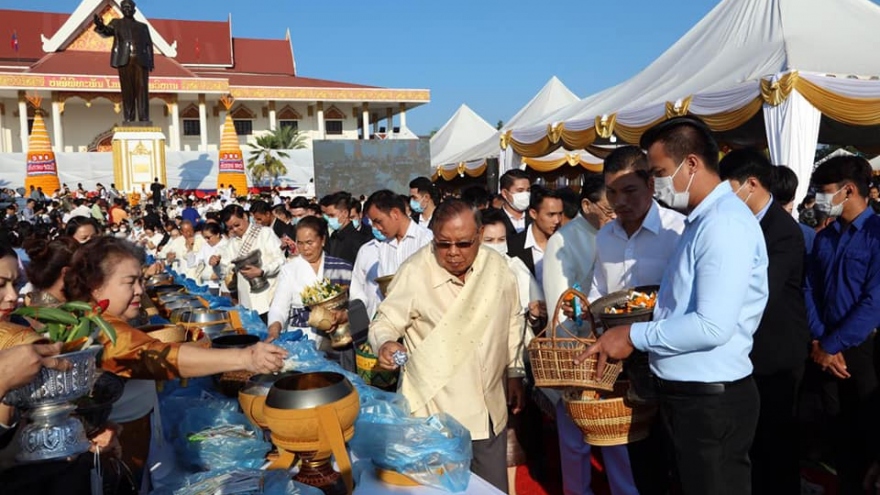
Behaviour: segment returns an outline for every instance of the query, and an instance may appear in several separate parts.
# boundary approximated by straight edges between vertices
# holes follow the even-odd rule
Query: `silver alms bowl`
[[[67,403],[89,394],[97,378],[96,367],[96,357],[103,347],[99,345],[93,345],[83,350],[58,356],[58,358],[68,361],[71,365],[70,369],[62,371],[43,367],[38,376],[28,384],[7,393],[3,400],[7,404],[23,409],[31,409],[44,406]]]

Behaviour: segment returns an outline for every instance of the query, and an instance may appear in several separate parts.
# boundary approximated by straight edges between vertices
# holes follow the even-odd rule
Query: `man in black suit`
[[[558,193],[540,186],[532,186],[527,214],[532,221],[530,226],[521,232],[508,239],[508,256],[520,258],[535,277],[539,285],[543,285],[543,256],[548,240],[560,227],[563,213],[563,203]]]
[[[328,255],[345,260],[354,265],[360,247],[372,238],[362,234],[352,224],[349,213],[351,209],[352,202],[357,200],[346,192],[338,192],[323,198],[320,203],[324,218],[333,232],[330,237],[330,241],[325,246],[325,250]]]
[[[162,194],[165,186],[159,182],[158,176],[157,178],[154,178],[154,183],[150,187],[153,206],[158,209],[160,208],[163,202],[162,199]]]
[[[524,231],[527,226],[532,222],[526,211],[530,203],[530,195],[531,183],[528,175],[524,170],[513,169],[504,173],[499,180],[500,194],[504,201],[501,210],[505,213],[504,220],[508,240],[512,239],[515,235]]]
[[[760,323],[755,334],[751,357],[754,369],[753,375],[760,394],[760,413],[755,437],[750,453],[752,463],[752,494],[800,494],[798,451],[798,439],[794,409],[797,392],[804,371],[810,340],[804,295],[802,290],[804,273],[804,237],[796,221],[769,193],[773,167],[764,154],[754,150],[737,150],[728,154],[719,164],[721,178],[730,182],[732,188],[757,217],[763,232],[769,259],[768,272],[769,297]]]
[[[149,73],[154,69],[154,60],[153,45],[148,25],[133,19],[137,8],[133,0],[123,0],[121,4],[123,19],[114,19],[106,25],[98,14],[94,15],[95,31],[104,36],[114,38],[111,54],[111,66],[118,69],[123,101],[124,120],[127,124],[136,121],[149,123]]]

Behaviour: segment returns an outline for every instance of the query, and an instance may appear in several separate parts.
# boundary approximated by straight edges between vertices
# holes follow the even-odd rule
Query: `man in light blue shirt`
[[[768,294],[767,272],[768,260],[762,232],[754,215],[718,176],[718,148],[706,124],[694,117],[680,117],[663,122],[646,132],[640,145],[647,150],[657,198],[673,208],[688,214],[682,238],[664,273],[652,322],[611,328],[579,358],[598,353],[600,372],[607,359],[624,359],[635,349],[650,353],[651,369],[657,377],[662,418],[673,445],[679,479],[684,495],[750,493],[751,485],[749,450],[754,437],[759,405],[749,354],[752,347],[752,337],[762,317]]]

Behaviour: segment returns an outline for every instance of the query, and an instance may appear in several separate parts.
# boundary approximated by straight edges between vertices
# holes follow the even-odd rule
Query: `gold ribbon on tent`
[[[442,166],[438,166],[432,177],[432,181],[437,181],[439,177],[447,181],[451,181],[457,177],[466,175],[470,177],[479,177],[486,171],[487,165],[487,161],[484,160],[480,165],[475,168],[468,168],[464,162],[459,163],[455,168],[447,169]]]
[[[880,124],[880,98],[855,98],[840,95],[819,86],[808,80],[801,78],[796,83],[795,87],[800,94],[823,114],[835,120],[852,125],[867,126]]]
[[[560,158],[548,160],[542,160],[538,158],[523,158],[521,161],[537,172],[552,172],[566,165],[573,167],[579,166],[589,171],[597,173],[601,173],[603,169],[603,163],[590,163],[581,158],[581,154],[576,152],[571,153],[567,153]]]
[[[798,72],[792,71],[775,80],[766,80],[762,79],[760,84],[761,92],[761,96],[764,102],[772,106],[777,106],[786,100],[799,80]]]
[[[692,95],[675,102],[666,102],[665,107],[666,120],[683,116],[688,115],[689,106],[693,98]]]
[[[613,134],[617,116],[617,114],[608,115],[596,116],[595,123],[596,134],[603,139],[609,139]]]

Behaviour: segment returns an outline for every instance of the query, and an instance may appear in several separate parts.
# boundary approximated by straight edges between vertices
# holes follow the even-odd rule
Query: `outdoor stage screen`
[[[362,194],[366,196],[379,189],[389,189],[397,193],[409,195],[409,182],[414,178],[420,176],[431,177],[430,158],[430,143],[428,138],[421,139],[373,140],[313,140],[315,181],[315,189],[317,197],[341,190],[349,192],[356,197]]]

